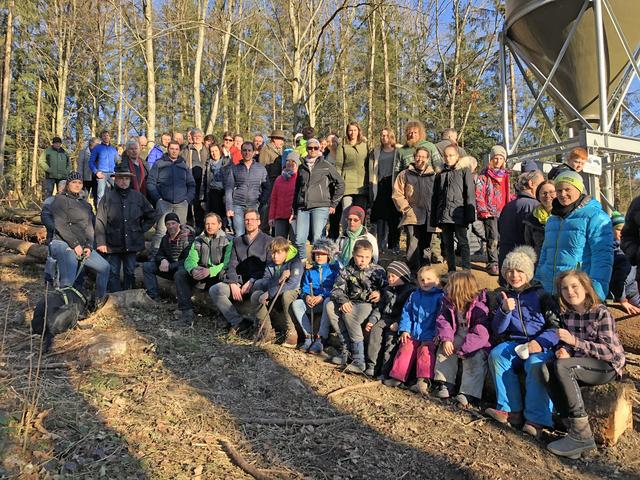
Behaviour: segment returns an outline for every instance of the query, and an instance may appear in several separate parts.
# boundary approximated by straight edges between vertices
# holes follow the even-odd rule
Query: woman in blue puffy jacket
[[[535,278],[541,282],[546,291],[554,294],[554,279],[560,272],[573,269],[584,271],[592,279],[594,288],[600,299],[604,300],[609,289],[609,283],[613,266],[613,238],[611,220],[603,210],[599,202],[586,195],[582,178],[577,172],[565,171],[555,178],[557,198],[553,202],[552,215],[546,223],[545,234]]]

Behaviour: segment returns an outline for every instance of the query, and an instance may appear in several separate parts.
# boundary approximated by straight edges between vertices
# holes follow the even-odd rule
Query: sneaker
[[[488,408],[486,409],[485,410],[485,414],[497,421],[498,423],[503,424],[507,424],[508,422],[509,413],[504,411],[492,408]]]
[[[430,383],[428,379],[422,378],[418,378],[415,384],[410,387],[409,390],[415,393],[417,393],[423,395],[427,395],[429,391]]]
[[[364,373],[366,369],[366,365],[363,363],[355,361],[347,365],[344,371],[350,373],[360,374],[364,374]]]
[[[470,407],[469,406],[469,401],[466,395],[459,393],[461,394],[459,394],[455,396],[455,400],[459,407],[464,408]]]
[[[306,352],[308,352],[313,343],[313,341],[311,337],[306,337],[304,343],[299,346],[299,350]]]
[[[365,375],[371,377],[373,377],[375,374],[375,367],[373,366],[368,366],[364,372]]]
[[[347,365],[349,357],[349,353],[346,351],[337,354],[333,356],[329,357],[328,361],[334,365],[343,366]]]
[[[541,438],[542,432],[542,427],[530,422],[526,421],[523,426],[522,429],[523,432],[537,439]]]
[[[488,264],[486,271],[490,276],[499,276],[499,269],[497,264],[493,263],[489,265]]]
[[[388,378],[384,380],[383,379],[383,384],[387,386],[394,387],[399,387],[403,382],[394,378]]]
[[[323,353],[323,346],[322,342],[320,338],[316,338],[307,350],[308,353],[314,355],[322,355]]]
[[[440,399],[446,399],[450,398],[450,393],[449,389],[445,383],[441,383],[436,389],[434,393],[435,396]]]

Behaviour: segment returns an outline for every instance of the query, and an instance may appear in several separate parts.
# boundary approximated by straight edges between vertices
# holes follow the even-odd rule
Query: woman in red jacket
[[[291,152],[287,157],[285,168],[275,181],[272,190],[269,208],[269,226],[275,230],[275,237],[281,236],[287,238],[293,239],[293,233],[295,230],[295,221],[291,224],[289,220],[292,213],[292,207],[296,184],[299,154],[296,152]]]

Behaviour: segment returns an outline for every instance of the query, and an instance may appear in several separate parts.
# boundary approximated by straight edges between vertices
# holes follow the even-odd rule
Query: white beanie
[[[527,278],[528,282],[532,280],[534,276],[534,269],[537,256],[533,248],[529,246],[518,246],[509,253],[506,256],[501,268],[501,274],[506,280],[506,273],[510,270],[517,270],[523,272]]]

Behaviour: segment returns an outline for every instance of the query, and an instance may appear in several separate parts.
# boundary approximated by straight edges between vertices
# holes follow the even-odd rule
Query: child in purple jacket
[[[474,276],[470,271],[459,271],[451,274],[445,289],[445,295],[439,316],[436,321],[436,340],[439,344],[436,360],[434,380],[439,383],[434,396],[443,399],[449,398],[456,389],[456,380],[460,362],[462,367],[462,375],[455,399],[459,406],[466,408],[470,400],[479,401],[481,397],[487,370],[487,357],[490,346],[488,324],[489,309],[486,304],[486,292],[480,289]]]

